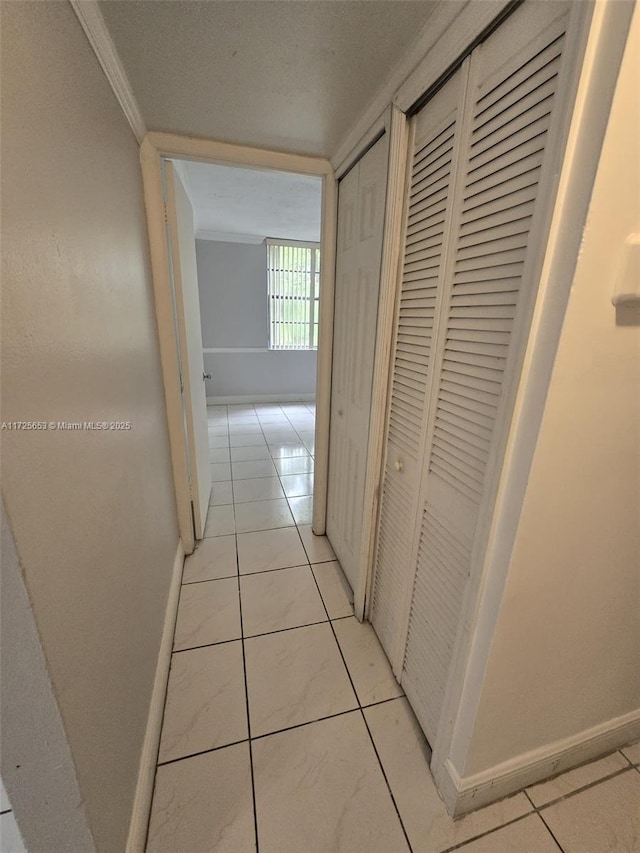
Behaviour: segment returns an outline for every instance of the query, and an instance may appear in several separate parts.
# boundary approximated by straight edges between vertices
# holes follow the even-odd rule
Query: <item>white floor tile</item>
[[[282,410],[279,404],[261,403],[257,403],[254,405],[254,409],[257,414],[275,414],[277,415],[282,413]]]
[[[231,462],[252,461],[266,459],[270,459],[270,453],[266,444],[243,447],[237,447],[231,448]]]
[[[248,409],[243,412],[229,412],[228,418],[229,420],[229,425],[234,424],[258,424],[258,418],[256,414]]]
[[[562,853],[538,814],[532,814],[507,826],[503,827],[461,847],[457,853]]]
[[[219,506],[209,506],[207,518],[204,530],[204,538],[231,534],[235,532],[235,526],[234,509],[233,505],[223,505]]]
[[[209,450],[209,455],[210,463],[230,463],[230,454],[228,448],[213,448]]]
[[[277,476],[277,472],[273,463],[271,460],[264,459],[250,461],[236,462],[232,463],[232,470],[233,480],[250,479],[272,477]]]
[[[266,441],[263,435],[259,434],[250,434],[248,435],[244,434],[242,435],[230,435],[229,442],[231,447],[260,446],[266,446]]]
[[[314,471],[314,460],[309,456],[296,457],[279,459],[274,461],[277,470],[280,475],[289,475],[306,473]]]
[[[619,753],[614,753],[601,759],[583,766],[564,773],[552,780],[527,788],[527,793],[535,806],[540,806],[570,794],[592,783],[628,766],[627,760]]]
[[[313,513],[313,495],[307,496],[288,498],[289,505],[295,521],[297,525],[306,525],[311,524]]]
[[[232,485],[231,481],[221,481],[223,482],[212,483],[212,487],[209,500],[209,506],[227,505],[233,503],[233,498]]]
[[[241,743],[161,767],[157,772],[146,853],[246,853],[256,851],[249,748],[247,743]]]
[[[208,442],[210,448],[222,448],[229,447],[230,440],[225,430],[225,434],[218,435],[214,434],[210,434]]]
[[[237,563],[236,540],[234,535],[224,535],[201,540],[197,545],[196,549],[185,561],[182,582],[186,584],[197,582],[237,576]]]
[[[233,494],[235,505],[252,501],[271,500],[285,497],[278,477],[269,477],[267,478],[257,478],[253,479],[237,480],[233,482]]]
[[[408,850],[403,833],[360,713],[350,713],[257,740],[253,745],[256,803],[260,853],[392,853],[404,853]]]
[[[636,853],[640,848],[640,774],[634,767],[625,772],[598,784],[544,809],[541,813],[565,853]]]
[[[297,532],[296,528],[284,528],[275,530],[238,534],[237,538],[239,566],[240,574],[245,574],[303,565],[308,562]]]
[[[16,821],[13,812],[8,812],[0,816],[0,850],[4,853],[28,853],[25,847]]]
[[[331,619],[353,616],[352,592],[338,561],[331,561],[323,563],[312,564],[312,569],[320,591],[324,604]]]
[[[225,463],[212,463],[210,466],[212,482],[219,482],[231,480],[231,464],[227,462]]]
[[[240,581],[241,589],[243,629],[245,637],[326,621],[326,613],[309,566],[302,566],[243,576]]]
[[[454,821],[449,816],[435,786],[429,769],[430,751],[424,736],[406,699],[403,697],[366,708],[364,714],[410,841],[415,851],[442,851],[494,829],[533,810],[525,795],[521,793]],[[500,853],[499,847],[492,853]]]
[[[356,708],[357,702],[329,623],[324,623],[270,634],[245,640],[245,655],[251,731],[254,737]]]
[[[282,476],[281,481],[286,497],[295,497],[309,495],[313,495],[313,485],[314,477],[313,473],[304,473]]]
[[[268,444],[271,455],[274,459],[279,458],[305,457],[309,456],[309,452],[302,442],[298,441],[290,442],[286,442],[270,441]]]
[[[213,425],[209,424],[208,429],[209,436],[215,435],[220,436],[228,436],[228,427],[226,423],[223,425]]]
[[[213,646],[175,653],[172,658],[158,761],[163,762],[246,739],[247,735],[246,705],[241,640]]]
[[[277,426],[266,424],[261,428],[267,441],[293,441],[299,441],[298,433],[290,426]]]
[[[229,423],[229,432],[230,436],[255,435],[262,435],[262,430],[257,420],[255,422],[245,423]]]
[[[175,651],[238,639],[242,637],[240,618],[240,604],[237,578],[231,578],[208,581],[195,584],[183,585],[181,589],[175,632],[174,647]]]
[[[366,705],[403,695],[402,689],[395,679],[388,661],[371,625],[367,623],[360,623],[353,617],[336,621],[333,625],[343,654],[361,704]]]
[[[304,423],[296,421],[293,425],[294,428],[300,437],[304,442],[309,441],[315,441],[315,428],[313,424],[313,421]]]
[[[330,561],[336,560],[336,556],[326,536],[317,536],[313,534],[311,526],[301,525],[298,529],[307,555],[311,563]]]
[[[640,742],[624,747],[622,750],[623,754],[634,764],[640,764]]]
[[[253,403],[233,403],[225,405],[229,415],[247,413],[251,415],[255,415],[255,409]]]
[[[237,533],[268,530],[278,528],[293,527],[295,523],[287,502],[284,498],[270,500],[239,503],[235,506],[236,524]]]
[[[287,417],[283,414],[278,415],[276,414],[262,414],[262,413],[258,415],[258,419],[261,425],[271,425],[276,424],[288,426],[290,425]]]

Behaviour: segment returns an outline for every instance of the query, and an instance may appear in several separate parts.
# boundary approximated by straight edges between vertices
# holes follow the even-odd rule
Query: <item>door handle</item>
[[[203,381],[208,379],[208,380],[212,379],[212,374],[203,372]]]

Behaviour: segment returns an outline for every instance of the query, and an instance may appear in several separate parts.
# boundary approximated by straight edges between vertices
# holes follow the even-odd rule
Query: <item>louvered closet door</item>
[[[512,368],[515,353],[523,346],[528,329],[520,317],[521,303],[530,304],[529,291],[538,284],[528,274],[533,260],[529,239],[549,200],[539,197],[540,176],[545,163],[567,17],[553,18],[568,11],[565,3],[525,3],[472,55],[464,129],[461,138],[464,152],[455,192],[455,208],[447,256],[441,322],[426,436],[427,456],[420,496],[415,578],[410,607],[402,683],[430,741],[435,741],[474,552],[479,513],[489,479],[503,464],[498,449],[511,410],[505,410],[505,396],[517,381]]]
[[[400,296],[397,310],[390,399],[370,619],[399,677],[404,645],[403,626],[416,516],[415,511],[424,452],[425,408],[428,394],[434,337],[434,324],[443,282],[443,247],[450,224],[456,144],[459,131],[459,109],[467,74],[466,65],[445,86],[413,122],[411,144],[413,153],[409,165],[407,213],[404,240],[404,258]]]
[[[327,534],[352,589],[358,581],[364,493],[379,294],[388,158],[388,137],[385,133],[340,182],[338,200],[338,238],[336,268],[335,307],[327,515]]]
[[[412,120],[412,154],[401,287],[397,317],[371,608],[372,622],[429,740],[435,743],[471,568],[480,562],[479,512],[491,513],[491,486],[503,463],[500,450],[510,415],[510,401],[517,377],[513,371],[528,331],[528,308],[536,284],[530,272],[536,253],[529,242],[552,200],[539,197],[540,179],[549,158],[548,146],[569,7],[569,3],[525,2],[467,59],[465,64]]]

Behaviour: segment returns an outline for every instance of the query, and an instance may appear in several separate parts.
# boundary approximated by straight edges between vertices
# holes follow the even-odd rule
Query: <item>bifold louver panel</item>
[[[457,104],[462,78],[459,72],[436,97],[438,110],[425,123],[415,122],[413,149],[408,180],[403,261],[392,366],[391,392],[389,401],[386,462],[381,492],[371,613],[372,622],[388,655],[393,657],[398,637],[403,633],[406,619],[406,571],[411,562],[414,545],[415,511],[423,455],[426,394],[431,370],[434,320],[438,294],[442,284],[444,237],[450,216],[453,155],[459,130]],[[399,647],[396,669],[399,675],[403,646]]]
[[[561,36],[488,92],[482,93],[475,104],[453,271],[444,352],[429,470],[478,504],[483,491],[485,472],[500,398],[518,300],[558,73],[563,40]]]
[[[460,544],[428,504],[423,513],[420,539],[404,665],[403,684],[429,740],[434,743],[449,668],[451,661],[468,573],[469,547]]]
[[[417,460],[420,443],[425,396],[431,352],[434,316],[440,271],[444,230],[449,193],[453,147],[455,134],[455,117],[451,119],[414,153],[412,167],[404,259],[391,396],[389,438],[411,458]]]
[[[378,533],[377,550],[377,570],[374,575],[372,598],[373,623],[379,638],[388,655],[397,640],[401,616],[399,593],[402,587],[402,571],[410,557],[414,515],[414,495],[393,477],[395,472],[387,469],[385,473],[385,489]]]

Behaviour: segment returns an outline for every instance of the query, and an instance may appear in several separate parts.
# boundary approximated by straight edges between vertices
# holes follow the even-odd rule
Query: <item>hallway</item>
[[[258,405],[209,407],[209,431],[214,482],[206,537],[185,563],[147,849],[148,853],[239,853],[256,849],[256,830],[261,853],[328,851],[395,853],[405,850],[439,853],[462,846],[469,853],[545,853],[611,849],[634,850],[637,828],[631,807],[640,784],[637,747],[614,754],[453,822],[447,815],[430,776],[428,747],[370,626],[358,624],[353,615],[348,588],[327,539],[311,534],[310,518],[313,477],[313,406],[305,404]],[[605,848],[600,831],[617,838],[620,846]],[[586,840],[596,838],[595,847],[585,847]]]

